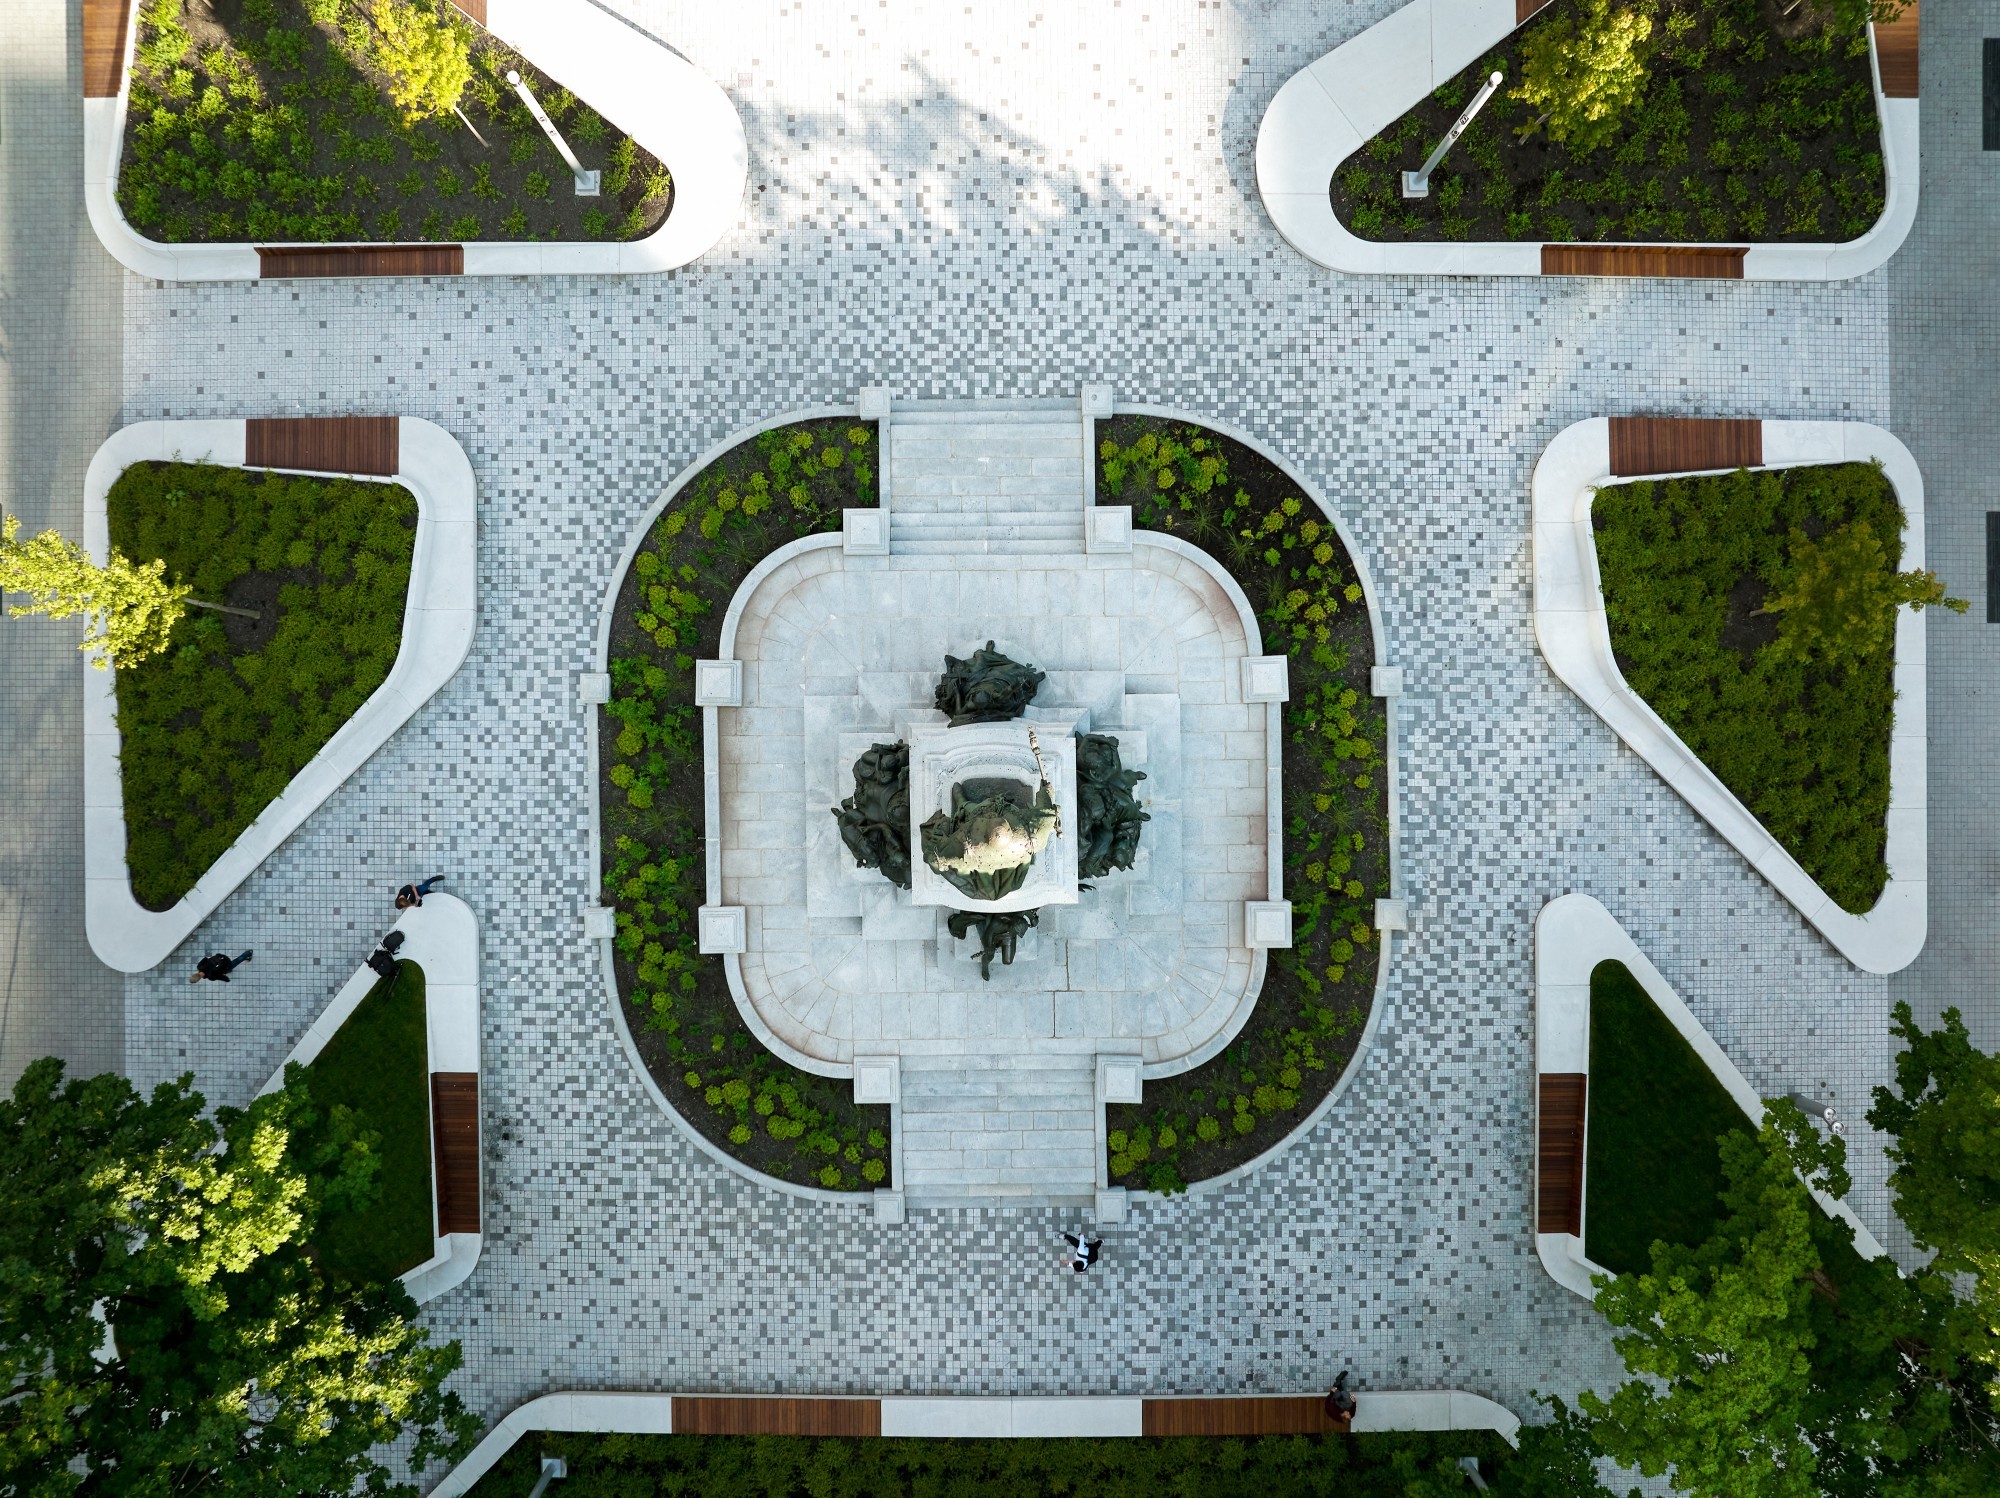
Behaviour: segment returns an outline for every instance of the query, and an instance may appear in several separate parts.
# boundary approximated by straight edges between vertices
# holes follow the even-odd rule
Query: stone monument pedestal
[[[920,855],[912,858],[913,902],[920,906],[939,906],[974,912],[1013,912],[1078,902],[1076,743],[1070,724],[1026,717],[1007,721],[961,725],[913,724],[910,740],[910,802],[912,850],[922,848],[922,824],[937,812],[951,810],[953,788],[964,784],[976,797],[983,781],[1022,788],[1031,802],[1046,771],[1058,818],[1057,829],[1030,866],[1023,886],[999,900],[982,900],[966,894],[926,864]],[[1040,764],[1029,739],[1032,731],[1038,741]]]

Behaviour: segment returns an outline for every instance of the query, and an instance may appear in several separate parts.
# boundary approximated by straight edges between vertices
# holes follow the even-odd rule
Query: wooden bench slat
[[[260,278],[300,278],[459,275],[464,272],[464,246],[451,244],[341,245],[259,247]]]
[[[452,4],[465,16],[483,27],[487,24],[487,0],[451,0]]]
[[[115,97],[119,93],[126,50],[127,28],[130,23],[134,0],[82,0],[82,93],[85,98]]]
[[[351,416],[330,418],[252,418],[246,424],[246,466],[344,473],[392,476],[399,471],[399,418]]]
[[[671,1417],[674,1433],[726,1436],[767,1435],[830,1437],[880,1437],[881,1411],[878,1399],[714,1397],[673,1396]]]
[[[1742,279],[1747,248],[1718,246],[1544,244],[1541,250],[1541,273],[1547,275],[1602,276],[1611,277],[1642,276],[1702,279]]]
[[[435,1072],[431,1074],[432,1115],[438,1226],[440,1234],[481,1232],[478,1079],[477,1073]]]
[[[1919,5],[1916,0],[1911,1],[1894,21],[1874,26],[1874,41],[1882,91],[1886,98],[1917,98],[1919,94]]]
[[[1144,1436],[1241,1436],[1338,1432],[1347,1429],[1347,1423],[1328,1417],[1322,1396],[1246,1398],[1147,1398],[1142,1405],[1142,1428]]]
[[[1586,1075],[1545,1073],[1539,1076],[1538,1175],[1537,1232],[1581,1235],[1585,1129]]]
[[[1611,473],[1625,476],[1762,466],[1761,420],[1646,417],[1614,417],[1609,420]]]

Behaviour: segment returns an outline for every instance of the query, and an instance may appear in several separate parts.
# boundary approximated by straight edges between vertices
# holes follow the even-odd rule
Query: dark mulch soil
[[[648,935],[670,951],[679,941],[688,968],[647,980],[630,942],[615,947],[615,970],[630,1032],[644,1064],[673,1107],[717,1147],[765,1174],[820,1187],[817,1172],[830,1165],[843,1171],[836,1189],[868,1189],[895,1184],[886,1174],[889,1107],[854,1103],[851,1084],[800,1071],[772,1055],[745,1026],[729,989],[721,957],[692,955],[693,910],[705,897],[704,791],[698,715],[692,708],[692,660],[718,656],[723,618],[738,585],[765,555],[800,536],[839,527],[839,506],[874,503],[872,480],[859,482],[852,459],[842,470],[811,481],[812,505],[803,513],[780,501],[754,519],[733,508],[731,524],[707,540],[693,523],[674,538],[655,537],[647,546],[671,571],[685,564],[697,572],[688,585],[709,604],[674,648],[662,648],[637,622],[646,611],[646,584],[634,566],[621,582],[610,645],[610,660],[652,664],[667,674],[656,692],[662,718],[681,710],[693,714],[694,739],[685,752],[621,755],[617,746],[621,722],[607,714],[600,735],[600,791],[604,831],[604,900],[630,912],[636,899],[620,890],[618,835],[640,838],[654,853],[655,867],[670,857],[686,865],[678,880],[648,892],[667,930]],[[804,1139],[776,1139],[749,1103],[729,1107],[709,1101],[706,1088],[740,1080],[757,1089],[781,1085],[793,1088],[797,1101],[787,1112],[814,1119]],[[772,470],[755,440],[724,454],[681,494],[670,509],[699,515],[719,490],[745,487],[750,474]],[[619,764],[644,764],[654,790],[652,807],[635,809],[611,776]],[[818,1133],[885,1165],[880,1181],[867,1181],[850,1160],[806,1148]],[[816,449],[846,440],[855,421],[807,422],[778,432],[811,432]],[[728,1136],[740,1122],[749,1126],[749,1138],[738,1143]],[[699,1089],[685,1080],[691,1069],[703,1079]],[[872,1133],[886,1140],[880,1149],[866,1144]],[[621,681],[615,690],[623,698],[635,689]]]
[[[1289,640],[1290,624],[1273,620],[1271,605],[1297,584],[1298,553],[1287,553],[1273,566],[1258,547],[1231,546],[1230,533],[1257,522],[1288,499],[1304,499],[1299,488],[1262,454],[1217,433],[1149,418],[1123,417],[1099,427],[1100,438],[1125,448],[1144,432],[1203,432],[1227,463],[1227,479],[1187,509],[1135,476],[1121,498],[1107,491],[1100,470],[1099,503],[1137,502],[1136,524],[1168,532],[1208,553],[1232,573],[1259,614],[1266,651],[1291,653],[1291,700],[1286,709],[1283,766],[1285,893],[1295,906],[1295,949],[1273,953],[1254,1012],[1238,1040],[1217,1058],[1178,1077],[1146,1081],[1143,1104],[1107,1109],[1109,1131],[1151,1131],[1150,1157],[1123,1174],[1123,1184],[1161,1189],[1218,1175],[1254,1159],[1284,1138],[1325,1098],[1352,1059],[1372,1006],[1380,936],[1356,942],[1353,924],[1373,922],[1373,900],[1389,894],[1388,833],[1382,759],[1386,729],[1380,700],[1370,694],[1373,640],[1365,601],[1346,602],[1329,620],[1333,667],[1314,663],[1310,644]],[[1322,731],[1306,721],[1315,692],[1344,683],[1355,690],[1356,737],[1372,745],[1372,760],[1344,760],[1339,775],[1328,775]],[[1304,872],[1328,859],[1331,846],[1359,832],[1362,841],[1342,879],[1358,880],[1359,895],[1325,889]],[[1327,525],[1318,539],[1332,546],[1328,574],[1351,582],[1357,572],[1337,534]],[[1197,1127],[1205,1116],[1223,1124],[1219,1138],[1202,1140]],[[1308,1038],[1319,1069],[1298,1065],[1301,1035]],[[1282,1086],[1288,1063],[1300,1073],[1296,1087]],[[1237,1132],[1234,1118],[1255,1117],[1254,1130]],[[1176,1143],[1160,1147],[1161,1127],[1173,1129]],[[1306,500],[1299,519],[1324,517]],[[1372,783],[1364,789],[1351,783],[1358,770]],[[1345,972],[1336,980],[1326,975],[1335,961]],[[1322,794],[1332,803],[1324,812],[1314,806]],[[1272,1093],[1296,1094],[1288,1107]]]
[[[315,23],[302,0],[180,0],[190,45],[177,65],[159,52],[160,25],[142,23],[122,156],[119,205],[139,231],[167,242],[632,240],[654,232],[672,211],[671,179],[664,166],[554,80],[482,30],[474,27],[473,76],[459,105],[487,144],[451,114],[405,126],[379,71],[356,55],[335,23]],[[504,78],[510,68],[520,72],[586,168],[604,172],[601,196],[578,198],[566,164]]]
[[[1818,242],[1851,240],[1866,232],[1883,210],[1886,188],[1867,48],[1809,23],[1797,37],[1784,35],[1754,0],[1658,0],[1645,91],[1615,141],[1585,155],[1538,133],[1523,141],[1515,133],[1539,112],[1509,96],[1521,76],[1519,44],[1524,35],[1576,12],[1576,0],[1555,0],[1532,20],[1349,157],[1329,184],[1332,207],[1342,223],[1361,238],[1389,242],[1430,241]],[[1417,168],[1496,68],[1507,80],[1433,175],[1429,198],[1405,200],[1400,193],[1400,171]]]

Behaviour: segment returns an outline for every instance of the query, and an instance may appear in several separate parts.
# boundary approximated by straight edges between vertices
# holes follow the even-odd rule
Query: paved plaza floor
[[[1251,160],[1257,121],[1279,83],[1397,2],[1097,0],[1039,11],[892,1],[836,11],[771,0],[724,6],[612,3],[724,82],[751,132],[751,183],[740,227],[687,270],[657,277],[123,286],[123,419],[393,412],[440,422],[470,454],[480,482],[480,630],[466,667],[164,966],[125,981],[124,1062],[141,1084],[189,1070],[214,1102],[246,1101],[386,925],[396,884],[441,869],[481,917],[488,1237],[473,1279],[424,1313],[467,1357],[456,1383],[488,1418],[551,1388],[980,1393],[1247,1391],[1321,1386],[1345,1365],[1374,1387],[1463,1387],[1526,1411],[1529,1391],[1605,1384],[1619,1372],[1602,1319],[1543,1273],[1532,1248],[1532,918],[1550,897],[1582,890],[1604,901],[1760,1091],[1824,1094],[1850,1117],[1859,1214],[1886,1233],[1883,1158],[1858,1116],[1888,1065],[1891,982],[1855,971],[1545,668],[1529,625],[1528,475],[1544,444],[1571,421],[1614,412],[1898,421],[1906,414],[1903,265],[1843,284],[1345,279],[1314,269],[1276,237],[1257,202]],[[1401,856],[1410,909],[1372,1052],[1322,1125],[1273,1165],[1216,1193],[1136,1207],[1089,1277],[1054,1272],[1048,1210],[919,1210],[903,1228],[751,1186],[689,1145],[646,1094],[621,1051],[577,908],[595,897],[580,671],[589,669],[599,603],[633,523],[689,460],[732,430],[881,384],[908,398],[1074,398],[1083,384],[1229,421],[1306,473],[1346,519],[1376,579],[1390,662],[1402,667]],[[1977,471],[1930,472],[1943,427],[1916,433],[1934,517],[1969,511]],[[252,981],[189,988],[184,975],[200,950],[256,948]],[[1926,182],[1978,155],[1972,132],[1926,134]],[[1972,49],[1937,55],[1925,27],[1925,81],[1976,77]],[[1984,586],[1971,549],[1938,547],[1938,565],[1961,594]],[[1974,646],[1978,612],[1933,626],[1933,657]]]

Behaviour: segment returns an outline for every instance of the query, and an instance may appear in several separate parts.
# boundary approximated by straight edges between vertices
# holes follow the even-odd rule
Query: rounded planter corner
[[[1557,676],[1822,934],[1843,957],[1862,971],[1887,975],[1902,970],[1919,955],[1927,938],[1927,712],[1923,615],[1906,613],[1898,620],[1894,672],[1897,708],[1892,740],[1886,858],[1888,881],[1874,908],[1857,915],[1841,908],[1623,678],[1613,654],[1589,512],[1597,489],[1611,483],[1687,476],[1676,472],[1612,474],[1610,420],[1596,418],[1572,424],[1550,442],[1533,470],[1531,511],[1535,632],[1543,657]],[[1905,513],[1904,565],[1923,566],[1924,494],[1921,475],[1907,447],[1885,429],[1865,422],[1761,421],[1761,470],[1879,459]]]
[[[587,0],[487,0],[485,28],[613,121],[666,167],[674,182],[673,204],[665,223],[643,239],[621,242],[425,241],[433,248],[463,252],[459,270],[410,273],[490,276],[660,273],[699,259],[736,225],[748,182],[748,143],[741,116],[721,85],[654,37]],[[169,244],[148,239],[127,221],[116,199],[138,21],[134,15],[126,26],[117,94],[83,99],[85,132],[85,205],[93,229],[104,249],[135,275],[163,281],[229,281],[261,279],[264,249],[371,250],[387,247],[372,241]]]
[[[175,905],[157,913],[140,906],[131,889],[119,761],[121,742],[116,722],[115,669],[84,662],[85,932],[94,954],[118,972],[137,973],[158,966],[355,771],[445,685],[468,655],[476,626],[476,493],[472,466],[451,434],[420,418],[398,418],[398,470],[391,474],[323,474],[405,486],[417,500],[418,519],[399,650],[389,675]],[[208,461],[223,467],[247,468],[247,422],[233,421],[145,421],[121,429],[100,445],[87,468],[84,501],[84,547],[99,565],[109,559],[108,492],[127,467],[146,461]]]
[[[1322,268],[1353,275],[1534,276],[1575,273],[1544,269],[1544,242],[1384,242],[1362,239],[1341,223],[1331,204],[1331,184],[1340,167],[1371,138],[1520,27],[1514,5],[1500,0],[1413,0],[1292,76],[1277,90],[1260,123],[1254,156],[1258,192],[1273,226],[1296,251]],[[1904,241],[1915,219],[1919,187],[1918,99],[1885,96],[1874,34],[1871,26],[1871,71],[1884,162],[1884,210],[1868,231],[1852,241],[1802,244],[1602,244],[1605,249],[1739,251],[1741,280],[1834,281],[1855,278],[1883,266]]]

